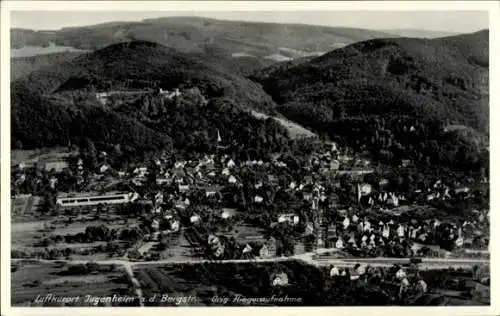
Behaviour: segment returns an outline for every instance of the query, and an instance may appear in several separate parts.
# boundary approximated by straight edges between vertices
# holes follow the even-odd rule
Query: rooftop
[[[59,198],[78,197],[84,197],[107,196],[120,195],[125,194],[129,194],[129,192],[110,191],[112,192],[98,193],[100,192],[85,192],[65,193],[61,193],[56,196]]]

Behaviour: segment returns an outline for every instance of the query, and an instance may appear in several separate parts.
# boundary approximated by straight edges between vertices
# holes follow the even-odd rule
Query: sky
[[[416,29],[457,33],[466,33],[488,28],[488,11],[482,11],[214,11],[210,12],[182,11],[156,11],[152,12],[126,11],[117,12],[67,11],[12,11],[10,17],[11,27],[39,30],[56,30],[64,27],[85,26],[114,21],[140,21],[144,19],[151,18],[174,16],[194,16],[207,17],[225,20],[231,20],[282,23],[296,23],[331,26],[351,27],[380,30],[403,29]]]

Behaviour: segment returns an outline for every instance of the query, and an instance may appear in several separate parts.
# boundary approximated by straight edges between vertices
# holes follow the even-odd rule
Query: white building
[[[279,273],[274,277],[272,282],[272,286],[284,286],[289,284],[289,279],[287,274],[285,273]]]
[[[133,172],[134,174],[135,175],[139,177],[144,177],[146,176],[148,171],[147,168],[148,167],[137,167],[139,168],[135,168]]]
[[[232,168],[236,166],[235,162],[231,159],[227,162],[227,167],[230,168]]]
[[[344,243],[342,238],[340,237],[339,237],[335,244],[335,248],[339,249],[343,249],[344,247]]]
[[[195,214],[194,215],[190,217],[190,222],[194,224],[194,223],[198,223],[200,220],[201,219],[199,215]]]
[[[121,204],[131,202],[137,199],[137,193],[114,193],[116,194],[94,195],[89,195],[61,196],[56,199],[56,204],[61,207],[68,207],[91,206],[101,204]]]
[[[278,222],[280,223],[287,222],[292,223],[295,225],[297,225],[298,224],[300,220],[299,216],[296,215],[292,213],[288,213],[290,214],[282,214],[278,216]]]
[[[229,183],[234,184],[238,181],[237,180],[233,175],[231,175],[228,180]]]
[[[233,217],[236,215],[236,209],[224,208],[221,213],[221,218],[226,219]]]
[[[340,272],[338,268],[337,267],[333,267],[330,271],[330,276],[332,277],[339,276],[340,274]]]

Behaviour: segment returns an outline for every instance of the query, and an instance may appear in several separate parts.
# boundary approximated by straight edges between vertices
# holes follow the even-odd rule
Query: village
[[[282,240],[292,236],[294,246],[289,249],[276,246],[276,236],[272,236],[271,251],[268,239],[256,244],[258,233],[253,241],[238,240],[237,253],[272,256],[304,252],[305,248],[324,247],[340,249],[355,253],[406,257],[437,248],[443,253],[464,248],[485,251],[488,246],[488,211],[474,210],[474,219],[450,222],[445,218],[418,218],[412,215],[412,209],[424,208],[436,200],[473,199],[471,189],[464,185],[450,186],[438,180],[426,190],[416,189],[410,198],[403,193],[388,189],[388,179],[380,179],[376,188],[362,180],[373,173],[369,160],[340,153],[335,143],[325,145],[323,151],[312,155],[310,161],[291,177],[282,177],[290,174],[290,167],[278,157],[273,161],[236,161],[227,154],[206,155],[199,161],[170,161],[157,159],[151,166],[137,166],[128,170],[113,170],[106,162],[106,152],[99,153],[103,162],[97,170],[85,170],[81,157],[73,167],[77,184],[100,181],[104,178],[112,178],[112,187],[129,189],[95,193],[59,192],[58,172],[52,172],[47,180],[50,188],[57,193],[53,207],[64,210],[64,214],[76,213],[83,209],[91,213],[104,207],[108,213],[112,208],[127,204],[140,205],[142,215],[140,225],[146,228],[148,244],[161,241],[162,235],[175,234],[182,230],[195,231],[200,245],[220,243],[218,235],[237,223],[253,228],[249,230],[265,232],[285,230],[293,235],[278,237]],[[26,179],[26,168],[22,162],[13,172],[14,187],[22,187]],[[151,253],[144,251],[135,257],[151,258]],[[345,192],[352,195],[341,201],[340,195]],[[224,257],[222,251],[217,251],[215,257]],[[345,183],[347,176],[351,181]]]
[[[171,264],[215,262],[282,262],[288,258],[302,260],[309,264],[322,266],[331,282],[344,284],[346,278],[354,282],[388,282],[399,286],[399,298],[428,291],[428,285],[415,267],[416,257],[428,262],[425,269],[444,269],[454,265],[459,267],[480,266],[466,260],[489,259],[488,245],[489,211],[474,210],[470,220],[461,220],[418,215],[418,209],[430,208],[435,201],[457,200],[466,201],[474,198],[472,189],[464,185],[450,186],[438,180],[424,190],[417,188],[411,196],[391,188],[387,178],[378,179],[377,183],[367,181],[375,172],[370,160],[350,153],[329,142],[321,146],[322,150],[312,154],[303,170],[295,170],[278,156],[272,161],[237,161],[227,154],[216,152],[197,161],[157,159],[148,164],[132,166],[126,170],[114,170],[106,163],[107,152],[99,153],[101,163],[96,170],[87,170],[83,159],[75,156],[72,163],[56,164],[49,159],[36,174],[22,162],[13,169],[13,189],[25,194],[13,194],[13,201],[27,200],[32,210],[30,214],[13,214],[13,236],[12,259],[65,260],[69,262],[119,262]],[[33,173],[41,177],[33,182],[43,182],[56,194],[49,197],[52,201],[22,192],[24,183],[31,180]],[[74,184],[99,188],[94,192],[60,192],[68,178],[61,175],[65,169],[73,169]],[[25,240],[25,230],[15,231],[27,223],[22,218],[31,216],[37,212],[38,223],[44,223],[41,229],[29,232],[34,235]],[[290,281],[286,273],[276,273],[271,286],[286,286]],[[488,274],[480,273],[477,280],[486,280]],[[140,275],[146,271],[139,267],[139,283],[144,287]],[[222,139],[218,134],[219,147],[223,150]],[[400,260],[413,257],[408,263]]]
[[[272,155],[272,159],[240,160],[229,149],[218,130],[216,151],[189,160],[162,153],[143,162],[129,164],[124,168],[115,168],[113,160],[106,151],[82,152],[71,147],[59,149],[58,154],[36,153],[32,159],[16,158],[12,169],[13,239],[11,255],[14,260],[25,259],[61,261],[71,264],[87,263],[136,265],[145,264],[203,264],[207,262],[234,263],[257,263],[299,261],[326,269],[325,274],[334,283],[345,279],[398,284],[400,296],[407,292],[427,292],[427,285],[414,266],[416,262],[424,271],[450,268],[477,268],[489,260],[489,209],[484,203],[483,193],[488,184],[487,179],[423,177],[410,159],[404,159],[395,172],[373,163],[369,155],[357,153],[332,141],[313,140],[315,150],[304,160],[281,154]],[[277,273],[271,282],[274,287],[289,283],[287,273]],[[163,97],[172,99],[181,93],[159,90]],[[130,269],[130,279],[141,284],[135,277],[138,271]],[[488,282],[487,274],[481,273],[477,280]],[[109,95],[97,95],[104,104]]]

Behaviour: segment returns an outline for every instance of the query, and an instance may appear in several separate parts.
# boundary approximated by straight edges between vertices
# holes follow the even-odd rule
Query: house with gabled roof
[[[293,223],[291,224],[296,225],[298,224],[300,220],[299,216],[294,213],[283,213],[279,215],[277,220],[279,224],[280,223]]]
[[[220,194],[221,190],[225,187],[221,186],[215,185],[208,185],[210,186],[205,186],[197,187],[200,189],[204,191],[205,191],[205,195],[208,197],[215,196],[218,194]]]
[[[178,190],[181,192],[187,192],[189,190],[190,186],[186,184],[179,184],[178,186]]]
[[[226,219],[232,218],[232,217],[236,216],[237,210],[233,208],[223,208],[221,211],[221,218]]]

